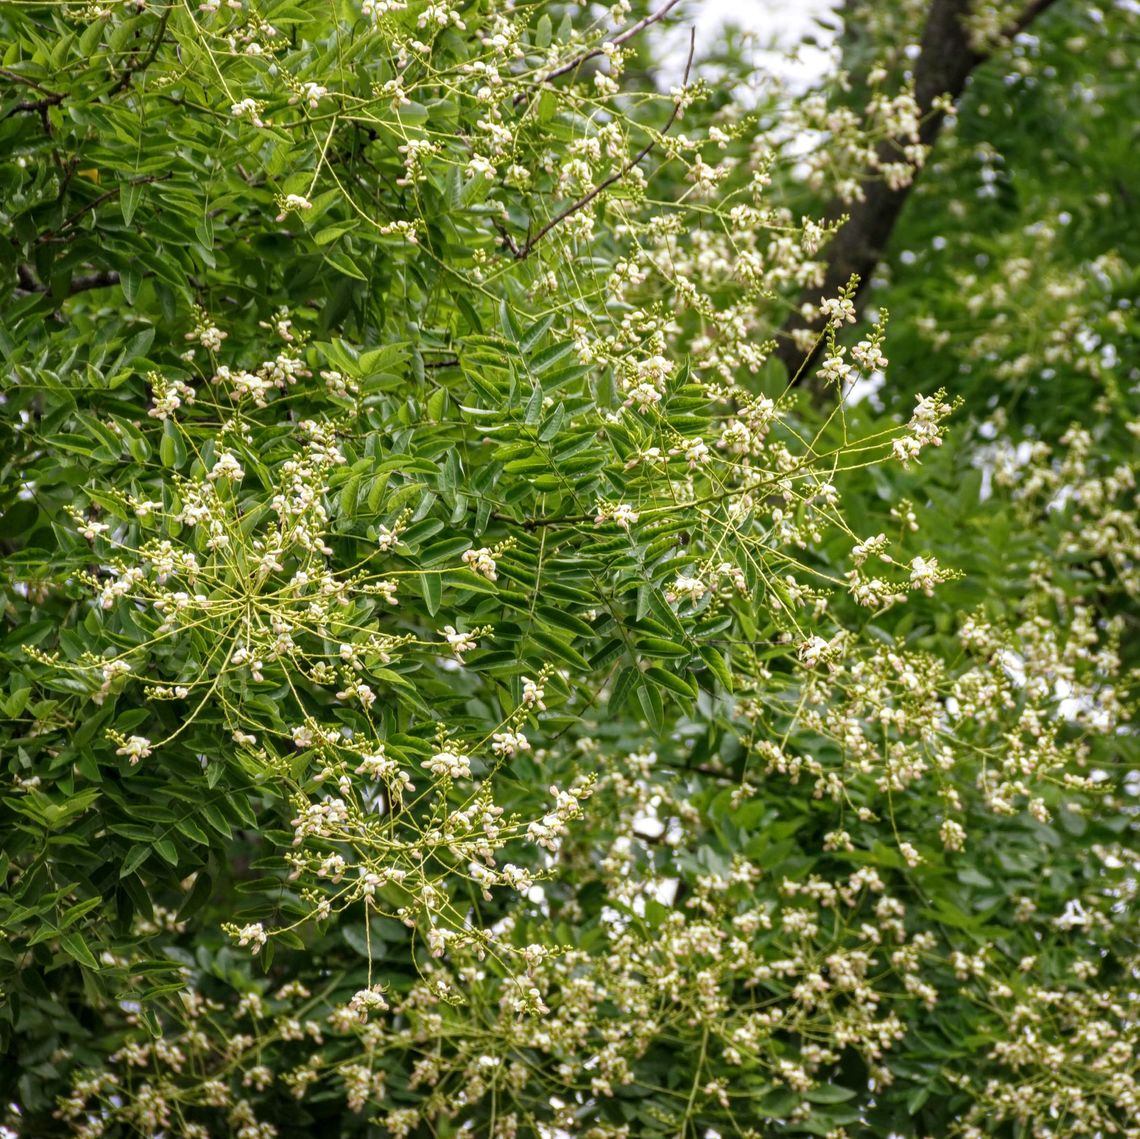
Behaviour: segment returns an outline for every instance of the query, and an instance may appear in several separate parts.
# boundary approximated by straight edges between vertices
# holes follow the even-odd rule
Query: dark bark
[[[919,174],[904,188],[892,189],[875,173],[869,170],[863,180],[864,199],[848,207],[836,203],[828,212],[832,218],[848,214],[848,219],[828,245],[825,279],[821,287],[806,290],[782,328],[776,356],[783,361],[793,382],[807,382],[822,343],[806,354],[797,347],[790,333],[805,327],[817,333],[824,327],[822,317],[811,322],[803,321],[799,311],[804,304],[817,305],[822,297],[837,296],[854,274],[860,279],[854,301],[860,312],[874,270],[882,257]],[[962,22],[969,9],[969,0],[931,0],[914,74],[915,96],[921,114],[920,141],[928,149],[937,141],[946,113],[933,108],[936,100],[947,94],[955,103],[963,91],[971,74],[987,57],[972,49]],[[1032,0],[1017,21],[1004,31],[1007,38],[1023,30],[1055,0]],[[891,143],[882,143],[877,151],[883,162],[897,162],[901,154]]]
[[[117,285],[120,279],[119,272],[112,270],[102,270],[71,276],[68,288],[68,296],[85,291]],[[33,293],[44,293],[48,291],[48,287],[40,282],[26,265],[20,263],[17,267],[18,296]]]

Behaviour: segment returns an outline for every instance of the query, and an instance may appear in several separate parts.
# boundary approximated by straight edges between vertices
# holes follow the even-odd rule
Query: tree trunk
[[[872,274],[885,253],[890,238],[918,176],[917,169],[909,185],[893,190],[875,172],[868,170],[862,182],[863,198],[849,207],[834,203],[830,216],[850,215],[827,247],[827,265],[823,286],[803,291],[798,304],[782,328],[776,356],[783,361],[793,382],[810,384],[811,369],[822,343],[806,354],[796,346],[792,331],[805,328],[817,333],[825,326],[822,316],[807,322],[799,315],[803,304],[817,306],[822,297],[837,296],[854,274],[860,279],[854,302],[860,312]],[[933,109],[936,99],[947,94],[956,103],[974,69],[987,58],[972,48],[962,21],[970,8],[969,0],[932,0],[923,33],[921,51],[914,70],[915,96],[922,118],[919,135],[924,148],[934,145],[945,119],[945,111]],[[1005,30],[1006,37],[1019,33],[1054,0],[1033,0],[1015,23]],[[877,148],[883,162],[899,161],[899,150],[886,141]]]

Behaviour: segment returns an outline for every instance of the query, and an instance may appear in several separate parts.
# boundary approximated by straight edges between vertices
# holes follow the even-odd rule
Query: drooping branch
[[[849,217],[826,248],[826,270],[822,286],[806,290],[783,326],[776,356],[784,362],[790,377],[806,383],[815,358],[822,346],[823,315],[806,322],[799,312],[805,306],[817,306],[822,296],[837,296],[854,275],[860,280],[854,301],[858,311],[866,299],[866,290],[919,175],[916,167],[910,183],[894,189],[873,170],[867,170],[862,182],[862,198],[850,206],[832,205],[831,216],[838,217],[845,213]],[[944,97],[956,103],[973,71],[989,57],[972,46],[963,20],[970,8],[969,0],[931,0],[914,74],[915,96],[921,117],[918,140],[927,150],[935,143],[945,120]],[[1032,0],[1017,19],[1002,34],[1007,41],[1030,25],[1055,0]],[[890,141],[881,143],[877,152],[882,163],[899,162],[899,151]],[[815,334],[815,346],[804,352],[794,334],[802,330]]]

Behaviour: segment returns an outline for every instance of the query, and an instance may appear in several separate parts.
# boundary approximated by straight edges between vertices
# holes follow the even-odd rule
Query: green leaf
[[[508,301],[504,298],[500,303],[499,310],[501,327],[506,338],[513,343],[517,344],[521,338],[521,334],[512,314]]]
[[[90,948],[79,932],[72,930],[61,934],[59,940],[61,947],[75,960],[88,969],[95,970],[99,969],[99,964]]]
[[[178,911],[178,920],[187,920],[200,910],[210,899],[214,884],[211,876],[204,871],[199,871],[191,888]]]
[[[697,693],[678,675],[658,666],[651,666],[645,670],[643,675],[659,686],[682,698],[687,703],[692,701]]]
[[[432,618],[436,615],[440,607],[442,596],[442,582],[439,574],[420,574],[420,580],[421,590],[428,613]]]
[[[140,182],[125,181],[120,185],[119,200],[123,221],[126,226],[130,226],[144,191],[144,184]]]
[[[619,670],[612,687],[607,705],[608,710],[611,715],[619,713],[627,701],[635,686],[640,681],[640,671],[632,666],[628,666]]]
[[[566,417],[565,406],[560,402],[554,409],[549,419],[540,432],[539,439],[543,442],[548,442],[554,438],[561,429]]]
[[[648,591],[648,608],[679,640],[684,641],[687,636],[683,626],[659,589],[651,588]]]
[[[857,1093],[852,1089],[833,1084],[822,1084],[809,1089],[805,1094],[807,1099],[814,1103],[829,1104],[845,1102],[855,1097]]]
[[[60,925],[61,930],[65,930],[75,923],[82,917],[103,904],[104,899],[99,895],[71,906],[63,915]]]
[[[527,404],[525,412],[525,422],[527,426],[533,426],[538,423],[541,415],[543,400],[543,392],[540,384],[535,384],[532,394]]]
[[[652,730],[657,733],[664,731],[664,716],[663,705],[657,687],[643,679],[639,679],[638,696],[639,702]]]
[[[540,629],[533,629],[530,637],[537,643],[563,662],[583,671],[588,671],[589,665],[585,658],[576,650],[546,630]]]
[[[530,326],[521,337],[517,337],[520,350],[526,358],[529,354],[530,350],[538,343],[551,327],[554,321],[554,314],[549,314]]]
[[[704,645],[699,650],[699,654],[726,692],[733,693],[734,685],[732,673],[726,659],[719,650],[710,645]]]
[[[326,253],[324,259],[335,271],[347,277],[363,281],[368,280],[367,275],[349,255],[343,249],[338,251]]]
[[[324,227],[313,235],[313,240],[316,245],[321,246],[330,244],[346,233],[350,232],[356,228],[358,223],[354,221],[343,221]]]
[[[119,878],[123,879],[130,875],[142,865],[149,856],[151,849],[150,845],[135,844],[129,851],[120,868]]]

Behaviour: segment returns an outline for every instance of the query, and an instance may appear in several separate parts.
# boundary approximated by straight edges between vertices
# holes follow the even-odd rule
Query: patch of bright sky
[[[679,81],[683,70],[690,28],[696,28],[697,58],[709,52],[731,26],[748,33],[754,38],[753,59],[758,69],[797,88],[811,85],[834,66],[835,58],[830,45],[838,28],[836,13],[837,0],[686,0],[670,13],[667,28],[658,33],[662,73],[670,85]]]

